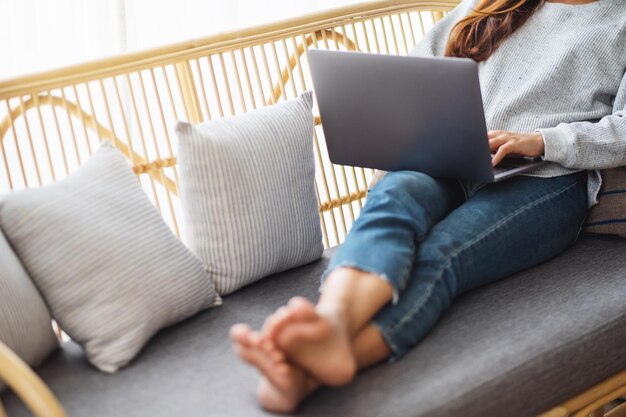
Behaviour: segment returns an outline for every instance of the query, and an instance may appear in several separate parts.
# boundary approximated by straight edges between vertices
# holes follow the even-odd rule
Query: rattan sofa
[[[88,157],[99,140],[111,140],[128,156],[144,188],[173,230],[179,234],[176,160],[170,132],[177,119],[199,122],[273,104],[311,88],[306,61],[308,47],[342,49],[405,55],[429,26],[457,4],[455,0],[388,0],[360,4],[261,27],[229,33],[25,77],[0,82],[0,191],[5,191],[49,183],[64,176]],[[389,416],[626,416],[626,406],[618,406],[605,415],[602,407],[626,395],[626,298],[626,240],[606,236],[583,236],[574,247],[551,261],[462,296],[433,332],[401,362],[368,369],[346,388],[319,391],[301,405],[298,415]],[[26,406],[37,416],[262,416],[254,397],[256,374],[233,356],[226,332],[231,324],[243,321],[258,327],[264,317],[295,294],[316,298],[318,279],[336,245],[341,243],[361,208],[373,171],[337,166],[328,162],[319,118],[315,143],[317,166],[316,186],[326,252],[320,261],[265,279],[226,297],[222,308],[210,310],[158,334],[129,367],[113,375],[101,374],[88,364],[79,346],[68,342],[34,372],[0,342],[0,378],[13,390],[1,396],[0,415],[27,416]]]

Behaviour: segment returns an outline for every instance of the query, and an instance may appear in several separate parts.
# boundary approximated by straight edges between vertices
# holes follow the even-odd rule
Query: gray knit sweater
[[[588,194],[589,207],[596,203],[602,179],[598,170],[626,165],[626,0],[599,0],[593,3],[574,5],[546,2],[485,61],[479,64],[479,74],[488,129],[527,132],[539,130],[543,135],[545,146],[545,160],[550,161],[525,175],[551,177],[589,169]],[[443,55],[449,34],[456,22],[469,13],[477,0],[465,0],[428,32],[411,54],[423,56]]]

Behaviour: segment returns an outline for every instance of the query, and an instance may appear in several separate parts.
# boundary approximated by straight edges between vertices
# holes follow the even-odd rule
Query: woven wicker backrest
[[[87,159],[101,140],[111,140],[129,158],[147,193],[172,229],[179,235],[181,210],[177,192],[176,151],[172,133],[176,120],[187,120],[195,123],[241,113],[293,97],[312,88],[307,62],[307,49],[312,48],[351,50],[389,54],[407,54],[431,25],[459,2],[455,0],[428,1],[388,0],[347,7],[248,30],[234,32],[6,81],[0,83],[0,192],[48,184],[65,176]],[[324,243],[328,247],[342,242],[361,208],[371,170],[333,165],[329,162],[318,117],[314,147],[317,159],[316,186],[324,235]]]

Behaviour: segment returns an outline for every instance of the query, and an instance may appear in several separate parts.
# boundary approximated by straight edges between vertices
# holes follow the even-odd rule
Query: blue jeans
[[[554,257],[573,244],[578,238],[587,214],[586,171],[550,178],[518,176],[497,183],[483,184],[446,179],[437,179],[420,172],[401,171],[389,173],[371,189],[361,213],[343,244],[338,249],[323,277],[338,267],[352,267],[375,274],[388,281],[393,288],[393,300],[377,313],[373,320],[392,352],[391,361],[401,357],[427,334],[455,298],[463,292],[493,282]]]

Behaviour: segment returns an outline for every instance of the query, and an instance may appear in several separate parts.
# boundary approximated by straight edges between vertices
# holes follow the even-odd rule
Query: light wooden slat
[[[213,89],[215,94],[218,108],[218,113],[220,117],[224,117],[225,114],[223,109],[221,96],[219,90],[214,68],[211,55],[205,58],[207,59],[208,69],[211,77]]]
[[[116,133],[109,102],[105,89],[103,80],[99,80],[99,84],[101,93],[103,100],[106,112],[107,119],[109,126],[110,131],[112,132],[113,136],[112,140],[114,145],[119,148],[120,142]]]
[[[168,102],[174,116],[177,120],[180,120],[179,114],[177,109],[168,75],[167,70],[165,66],[160,66],[163,77],[164,82],[166,86],[166,90],[168,94]]]
[[[91,84],[87,83],[85,85],[86,93],[87,91],[88,100],[90,107],[90,111],[94,118],[97,118],[92,96],[90,85]],[[100,133],[97,129],[96,134],[99,142],[103,141],[100,135]],[[87,124],[84,121],[85,125]],[[84,120],[84,115],[83,118]]]
[[[15,143],[16,152],[23,181],[25,187],[29,187],[29,183],[27,178],[22,155],[22,152],[20,148],[20,143],[14,124],[14,118],[8,98],[5,102],[8,112],[7,119],[9,128],[12,132]]]
[[[69,125],[75,155],[78,165],[82,164],[80,153],[73,123],[71,115],[71,111],[69,109],[69,101],[66,97],[64,88],[61,88],[60,90],[66,115],[68,125]]]
[[[417,15],[418,15],[418,19],[420,24],[420,29],[422,36],[424,36],[426,32],[425,27],[423,20],[422,13],[418,12]]]
[[[381,43],[383,46],[384,54],[391,55],[397,55],[393,48],[389,34],[385,22],[385,18],[388,16],[379,16],[372,20],[378,30],[378,34],[380,35],[382,39]]]
[[[206,120],[211,120],[212,118],[205,88],[204,81],[200,64],[198,59],[194,59],[193,61],[195,64],[196,72],[198,75],[198,80],[200,87],[200,91],[202,95],[202,102],[204,105],[204,111],[206,114]],[[204,116],[203,119],[204,121]]]
[[[250,75],[249,67],[248,66],[246,53],[246,48],[241,50],[241,58],[245,76],[246,84],[248,91],[249,96],[251,100],[253,110],[257,109],[256,99],[252,85],[252,79]]]
[[[65,175],[69,175],[69,168],[65,148],[58,118],[56,108],[56,106],[52,106],[52,111],[53,117],[58,137],[60,150],[62,155],[65,173]],[[52,95],[50,90],[46,91],[47,97],[51,97]]]
[[[406,32],[403,21],[402,16],[403,15],[397,15],[400,27],[401,34],[403,43],[403,48],[404,54],[409,54],[409,46],[407,42]]]
[[[259,69],[258,60],[256,56],[255,47],[253,46],[249,48],[249,50],[252,57],[253,68],[255,76],[256,82],[259,88],[261,96],[261,105],[265,105],[266,101],[265,100],[266,94],[263,87],[263,83],[261,79],[261,75]],[[270,84],[271,86],[271,81]]]
[[[235,76],[235,85],[237,88],[238,95],[243,112],[247,112],[247,107],[243,89],[241,81],[240,72],[234,51],[230,51],[230,56]]]
[[[286,90],[286,79],[282,76],[283,72],[282,71],[276,47],[275,42],[270,42],[270,47],[274,61],[276,73],[278,74],[278,85],[280,93],[280,97],[285,100],[288,98]],[[275,96],[274,102],[278,102],[278,98]]]
[[[193,123],[199,123],[203,121],[203,117],[201,111],[192,71],[188,60],[175,65],[175,70],[176,80],[183,103],[187,120]]]
[[[191,122],[198,123],[199,121],[197,114],[193,113],[194,109],[194,105],[193,101],[186,101],[191,97],[191,93],[187,91],[189,87],[186,83],[186,79],[181,81],[181,75],[185,75],[185,70],[181,63],[174,65],[173,71],[176,84],[180,96],[183,102],[183,110],[185,115],[185,119]]]
[[[222,77],[224,80],[223,84],[226,90],[229,108],[230,110],[230,115],[236,115],[233,99],[229,81],[223,55],[223,53],[217,54],[220,65],[222,73]]]
[[[44,145],[46,152],[47,160],[52,179],[54,182],[56,179],[56,175],[50,152],[49,142],[44,121],[42,115],[38,97],[36,94],[33,98],[37,112],[37,114],[43,139]]]
[[[411,44],[410,48],[413,49],[417,45],[418,39],[415,34],[414,25],[411,12],[408,12],[404,15],[406,15],[408,23],[408,25],[410,33]]]
[[[290,56],[289,51],[286,40],[282,38],[283,53],[285,57],[285,61],[287,64],[287,72],[288,76],[289,84],[291,88],[293,97],[295,97],[299,94],[295,85],[294,74],[293,70],[295,66],[294,63],[295,63],[294,59]],[[293,54],[297,54],[300,52],[296,49]]]
[[[80,116],[82,123],[83,132],[87,148],[89,155],[93,155],[93,151],[89,139],[87,128],[84,117],[85,113],[81,111]],[[72,85],[72,90],[74,94],[76,101],[77,106],[82,109],[83,107],[81,103],[80,99],[76,85]]]
[[[38,162],[35,151],[32,138],[30,126],[28,119],[25,114],[23,97],[21,95],[18,97],[19,101],[19,106],[21,110],[24,115],[23,119],[24,121],[25,127],[32,158],[34,165],[36,176],[38,183],[38,185],[42,186],[42,180]]]
[[[3,140],[0,140],[0,151],[2,154],[5,170],[9,187],[9,190],[13,190],[14,187],[13,182],[12,176],[7,157],[7,154],[5,150],[5,144]],[[7,114],[10,113],[10,108],[7,107]],[[6,103],[7,105],[8,107],[8,103]]]
[[[383,31],[384,30],[386,34],[388,31],[391,32],[391,38],[393,42],[395,53],[397,55],[401,54],[400,53],[399,43],[397,37],[396,31],[394,29],[393,20],[392,22],[391,16],[385,16],[381,18],[381,23],[383,27]],[[387,23],[389,26],[389,28],[387,28]]]
[[[135,95],[132,83],[129,74],[126,74],[126,81],[131,100],[132,108],[137,128],[139,135],[141,147],[143,152],[143,156],[145,160],[150,160],[145,141],[144,133],[136,102]],[[149,179],[150,186],[153,197],[153,200],[158,210],[161,211],[159,198],[158,198],[154,182],[151,175]],[[133,152],[132,145],[132,137],[128,135],[128,142],[130,146],[132,152]],[[125,124],[126,127],[126,121]]]

